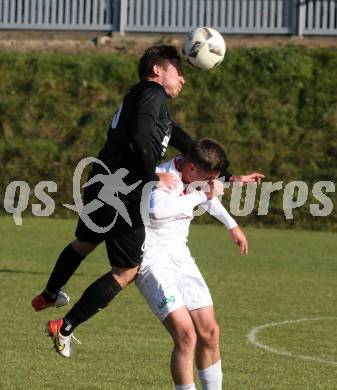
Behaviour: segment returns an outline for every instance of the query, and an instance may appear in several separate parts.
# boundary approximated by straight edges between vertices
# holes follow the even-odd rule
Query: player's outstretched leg
[[[215,318],[213,306],[209,306],[196,310],[189,311],[193,321],[195,330],[197,334],[196,360],[196,364],[199,371],[199,376],[202,386],[202,390],[222,390],[222,374],[219,343],[219,328]]]
[[[72,339],[75,339],[80,344],[79,340],[77,340],[73,334],[71,334],[67,336],[63,336],[60,331],[60,329],[63,323],[63,322],[62,318],[58,320],[52,320],[47,323],[46,331],[49,336],[53,339],[54,346],[57,352],[63,356],[64,357],[70,357],[72,350]]]
[[[87,320],[99,311],[106,307],[117,294],[128,284],[133,280],[139,267],[120,269],[122,268],[114,267],[115,273],[110,272],[104,275],[89,286],[84,292],[80,299],[66,315],[63,319],[51,321],[48,324],[58,323],[57,333],[59,337],[63,338],[64,344],[72,342],[70,337],[76,327]],[[68,351],[70,357],[71,352],[70,345]],[[54,343],[57,342],[55,337],[53,337]],[[63,356],[66,356],[64,354],[59,351]]]
[[[33,298],[32,303],[32,305],[35,310],[36,311],[40,311],[50,307],[57,307],[55,308],[61,307],[69,303],[70,298],[69,297],[64,291],[59,291],[55,300],[51,301],[46,300],[46,299],[42,293]]]
[[[66,305],[69,301],[69,297],[60,289],[65,285],[84,259],[99,243],[94,243],[80,242],[79,240],[75,240],[62,251],[57,261],[49,279],[45,290],[40,294],[33,298],[32,305],[36,312],[52,307],[58,307]]]

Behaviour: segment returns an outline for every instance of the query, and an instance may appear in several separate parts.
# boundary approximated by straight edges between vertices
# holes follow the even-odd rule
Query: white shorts
[[[178,259],[168,255],[159,260],[153,265],[144,269],[139,272],[135,283],[149,305],[153,313],[162,321],[172,312],[185,305],[189,311],[213,305],[213,302],[208,287],[192,257]]]

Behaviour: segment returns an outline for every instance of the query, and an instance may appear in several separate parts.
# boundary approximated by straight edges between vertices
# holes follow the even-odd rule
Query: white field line
[[[294,354],[290,352],[284,351],[279,350],[265,344],[257,340],[257,334],[262,330],[267,328],[280,326],[289,324],[293,324],[303,322],[314,321],[318,321],[337,320],[337,317],[317,317],[315,318],[303,318],[295,320],[288,320],[280,322],[274,322],[255,327],[248,333],[247,337],[248,341],[257,347],[277,354],[294,358],[297,358],[318,363],[322,363],[337,366],[337,361],[325,360],[317,357],[304,355]]]

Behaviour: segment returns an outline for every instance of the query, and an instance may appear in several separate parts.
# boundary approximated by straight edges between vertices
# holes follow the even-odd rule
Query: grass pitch
[[[251,246],[249,256],[242,258],[224,228],[216,226],[193,226],[190,237],[190,246],[211,290],[221,331],[221,344],[224,375],[224,389],[337,389],[337,312],[336,261],[337,245],[336,234],[255,229],[245,229]],[[44,326],[48,319],[61,317],[68,309],[51,309],[35,314],[30,305],[31,298],[43,288],[60,250],[72,239],[75,226],[75,220],[32,218],[23,220],[23,226],[17,228],[11,218],[0,217],[0,244],[1,317],[0,338],[2,346],[0,370],[0,389],[131,389],[158,390],[173,389],[169,369],[170,352],[172,344],[170,338],[150,311],[135,287],[131,285],[106,309],[79,327],[75,333],[83,345],[74,344],[74,356],[68,360],[57,355],[44,333]],[[110,269],[103,245],[85,260],[66,288],[73,304],[90,283]],[[290,323],[263,329],[257,335],[259,341],[277,351],[303,357],[310,356],[311,360],[261,350],[247,341],[247,334],[255,327],[273,322],[322,317],[336,317],[336,319],[319,319],[312,321]]]

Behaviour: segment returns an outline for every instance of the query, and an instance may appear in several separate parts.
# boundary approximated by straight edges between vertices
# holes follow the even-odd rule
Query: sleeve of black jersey
[[[175,124],[173,124],[173,129],[171,137],[169,143],[170,145],[178,150],[182,153],[185,154],[195,142],[189,135]]]
[[[156,163],[151,146],[151,134],[159,115],[162,102],[164,97],[159,89],[153,88],[149,88],[142,92],[137,105],[134,120],[133,131],[131,135],[131,144],[133,149],[137,155],[139,164],[138,167],[142,174],[143,178],[146,182],[159,180],[158,176],[155,173]]]

